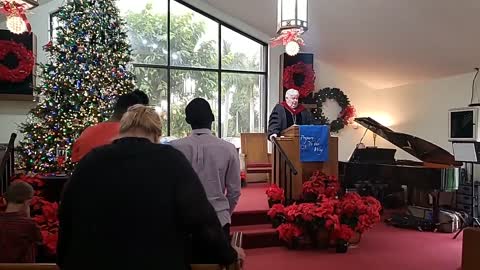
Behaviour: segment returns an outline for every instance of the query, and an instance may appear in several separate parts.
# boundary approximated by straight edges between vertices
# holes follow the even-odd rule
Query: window
[[[190,127],[185,120],[184,110],[189,101],[196,97],[202,97],[209,101],[216,118],[212,128],[214,133],[221,137],[239,137],[241,132],[264,132],[266,126],[267,64],[267,44],[256,39],[181,1],[171,0],[116,0],[119,10],[126,23],[128,34],[132,48],[132,57],[133,71],[136,75],[138,88],[149,95],[152,104],[162,115],[164,122],[163,133],[168,136],[183,137],[189,133]],[[51,28],[55,18],[51,17]],[[55,35],[54,30],[51,36]]]
[[[57,33],[57,29],[59,26],[59,24],[57,16],[57,11],[51,13],[49,19],[49,36],[52,41],[56,40]]]

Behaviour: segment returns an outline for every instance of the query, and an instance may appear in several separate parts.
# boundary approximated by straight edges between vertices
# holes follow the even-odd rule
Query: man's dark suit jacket
[[[273,134],[280,135],[281,132],[289,127],[287,123],[287,117],[285,109],[281,104],[277,104],[274,108],[271,114],[269,119],[268,132],[268,139]],[[302,122],[296,125],[308,125],[313,124],[313,118],[311,114],[308,110],[305,110],[300,113],[301,114]]]
[[[170,146],[151,143],[149,140],[140,138],[125,138],[114,141],[113,144],[94,149],[79,162],[70,180],[65,187],[59,211],[60,224],[57,262],[61,269],[139,269],[143,270],[156,269],[186,269],[185,252],[185,243],[186,235],[201,235],[205,237],[204,245],[216,259],[215,263],[228,264],[235,262],[237,254],[225,237],[215,211],[209,202],[200,180],[183,154]]]

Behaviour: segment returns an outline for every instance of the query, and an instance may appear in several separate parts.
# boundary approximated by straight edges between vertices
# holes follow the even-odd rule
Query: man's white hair
[[[299,94],[298,90],[294,89],[290,89],[286,91],[285,96],[286,97],[298,96]]]

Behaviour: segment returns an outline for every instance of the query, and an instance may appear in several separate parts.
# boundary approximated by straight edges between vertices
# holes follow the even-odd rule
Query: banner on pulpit
[[[328,160],[328,145],[330,133],[329,131],[329,127],[325,125],[299,125],[300,153],[300,162],[322,162]]]

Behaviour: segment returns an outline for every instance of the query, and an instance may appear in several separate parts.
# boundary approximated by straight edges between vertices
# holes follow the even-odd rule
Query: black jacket
[[[203,187],[188,161],[180,152],[169,146],[152,143],[146,139],[136,138],[122,138],[112,144],[95,149],[80,161],[65,188],[59,211],[60,226],[58,248],[58,265],[63,269],[186,269],[185,254],[185,240],[187,235],[200,235],[205,238],[205,245],[211,249],[211,254],[217,254],[216,263],[228,264],[235,261],[237,254],[225,238],[216,214],[206,197]]]
[[[281,132],[289,127],[287,121],[287,117],[285,109],[281,104],[277,104],[274,108],[271,114],[269,119],[268,130],[268,139],[273,134],[280,135]],[[299,125],[309,125],[313,124],[313,118],[311,114],[308,110],[305,110],[300,113],[302,119],[301,123],[296,123]]]

